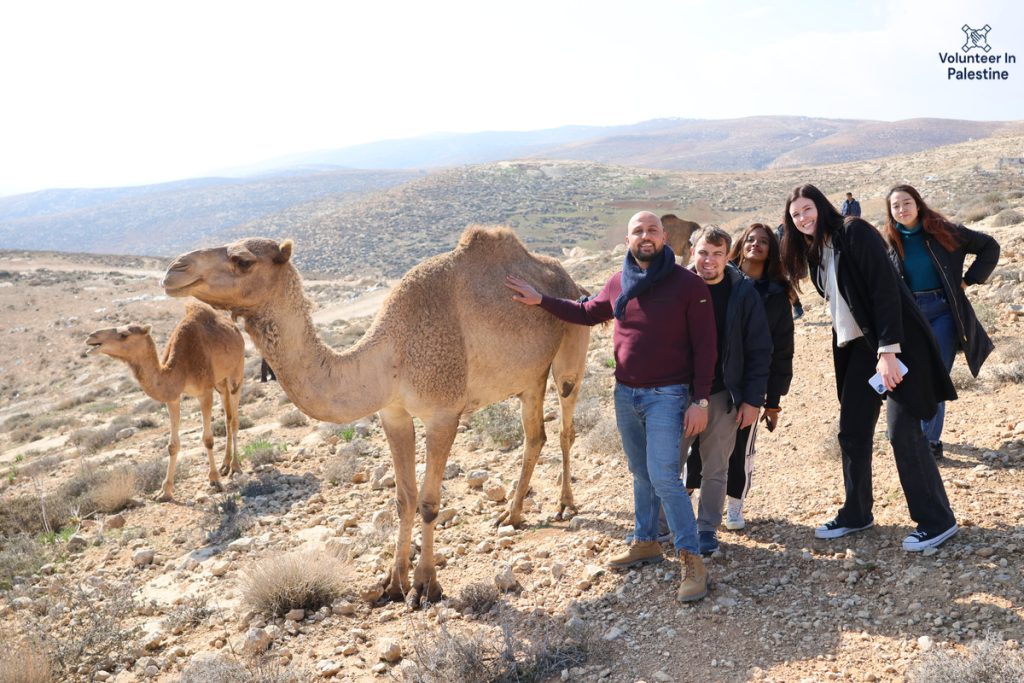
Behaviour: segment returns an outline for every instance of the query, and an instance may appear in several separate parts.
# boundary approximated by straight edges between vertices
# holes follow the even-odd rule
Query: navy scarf
[[[627,249],[621,274],[621,292],[614,304],[614,317],[619,320],[623,318],[628,301],[647,291],[670,274],[675,266],[675,256],[669,245],[665,244],[661,253],[651,261],[646,269],[641,269],[632,253]]]

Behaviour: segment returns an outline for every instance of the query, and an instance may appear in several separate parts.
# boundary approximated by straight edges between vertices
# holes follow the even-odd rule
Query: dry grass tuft
[[[296,553],[264,559],[247,570],[244,582],[244,599],[253,608],[265,614],[281,616],[293,609],[317,610],[341,597],[351,583],[351,571],[349,565],[333,555],[322,552],[310,553]]]
[[[0,643],[0,683],[50,683],[55,680],[52,673],[50,660],[43,654],[41,647],[22,644],[13,647],[8,643]]]
[[[88,496],[96,510],[109,514],[119,512],[133,503],[133,497],[136,491],[137,482],[136,469],[131,466],[122,466],[105,472],[98,484],[88,492]]]
[[[244,660],[219,654],[207,654],[193,659],[183,671],[178,683],[298,683],[313,680],[312,673],[294,665],[283,668],[277,658],[263,657]]]
[[[444,623],[433,637],[425,636],[414,638],[414,651],[410,657],[416,665],[409,678],[416,683],[447,683],[454,680],[469,683],[492,683],[497,682],[538,683],[557,677],[561,671],[581,665],[598,650],[599,639],[591,629],[568,627],[564,629],[548,628],[528,641],[515,633],[509,620],[503,622],[500,638],[487,637],[482,631],[454,634]]]
[[[50,560],[50,548],[38,542],[26,534],[20,534],[10,538],[0,539],[0,590],[9,589],[13,584],[15,577],[31,575]],[[0,678],[0,682],[6,679]]]
[[[982,639],[970,644],[964,653],[941,650],[933,650],[926,655],[921,664],[908,679],[915,683],[988,683],[1016,681],[1024,681],[1024,654],[1018,647],[1012,649],[995,636],[990,635]]]
[[[472,416],[470,423],[473,428],[487,436],[497,447],[503,450],[509,450],[521,444],[524,437],[519,410],[513,406],[514,399],[509,399],[504,401],[490,405],[478,411]]]
[[[606,414],[593,424],[579,442],[584,452],[607,456],[616,454],[621,452],[621,438],[614,417]]]
[[[460,594],[458,602],[461,611],[477,614],[484,614],[490,611],[499,599],[499,592],[496,586],[490,583],[482,582],[474,582],[465,586]]]
[[[308,419],[302,412],[297,409],[294,409],[282,415],[279,419],[279,424],[284,427],[296,427],[308,425]]]

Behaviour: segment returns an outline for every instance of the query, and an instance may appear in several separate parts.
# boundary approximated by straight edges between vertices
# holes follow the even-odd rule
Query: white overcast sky
[[[2,3],[0,20],[0,195],[47,188],[133,185],[203,175],[288,154],[440,132],[537,129],[573,124],[625,124],[663,117],[719,119],[768,114],[895,120],[916,117],[1024,120],[1024,4],[1016,0],[808,0],[761,2],[754,0],[568,0],[365,2],[226,0],[125,1],[27,0]],[[963,25],[989,26],[990,54],[1015,53],[1009,81],[949,82],[938,52],[956,52],[964,42]]]

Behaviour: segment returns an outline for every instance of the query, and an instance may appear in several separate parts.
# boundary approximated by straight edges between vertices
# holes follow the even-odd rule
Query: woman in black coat
[[[814,185],[801,185],[791,192],[785,203],[783,253],[784,269],[791,282],[809,274],[818,292],[826,299],[832,320],[833,354],[840,407],[839,432],[846,500],[834,519],[814,529],[817,538],[838,538],[873,526],[871,472],[872,442],[883,394],[887,393],[887,431],[911,517],[918,529],[903,540],[904,550],[919,551],[940,545],[958,530],[939,471],[920,426],[922,420],[933,417],[939,401],[957,398],[928,322],[919,311],[910,292],[889,261],[884,241],[872,226],[859,218],[844,219],[826,197]]]
[[[966,286],[985,282],[997,265],[1001,248],[994,238],[953,223],[927,206],[916,189],[908,185],[896,185],[887,194],[887,220],[882,232],[889,249],[890,257],[911,290],[918,306],[929,322],[938,343],[947,371],[951,370],[957,349],[964,351],[970,371],[976,378],[984,361],[992,351],[993,345],[978,319],[965,293]],[[938,459],[944,457],[941,439],[945,410],[944,402],[940,402],[935,416],[923,423],[922,427],[934,457]],[[972,265],[964,274],[965,259],[968,254],[975,255]]]

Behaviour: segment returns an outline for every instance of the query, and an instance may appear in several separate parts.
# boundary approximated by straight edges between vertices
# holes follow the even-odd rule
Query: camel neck
[[[365,338],[345,352],[338,353],[325,344],[317,332],[309,312],[309,302],[303,296],[300,300],[290,301],[286,298],[271,298],[278,304],[271,304],[258,311],[248,313],[245,320],[246,330],[276,374],[279,384],[298,409],[316,419],[338,423],[349,422],[375,412],[386,404],[391,394],[390,380],[392,376],[389,348],[378,336],[378,343],[370,342]]]
[[[184,387],[184,380],[180,372],[176,371],[174,364],[163,365],[158,358],[155,342],[149,337],[146,350],[141,358],[128,359],[127,362],[144,392],[153,399],[165,403],[179,398]]]

